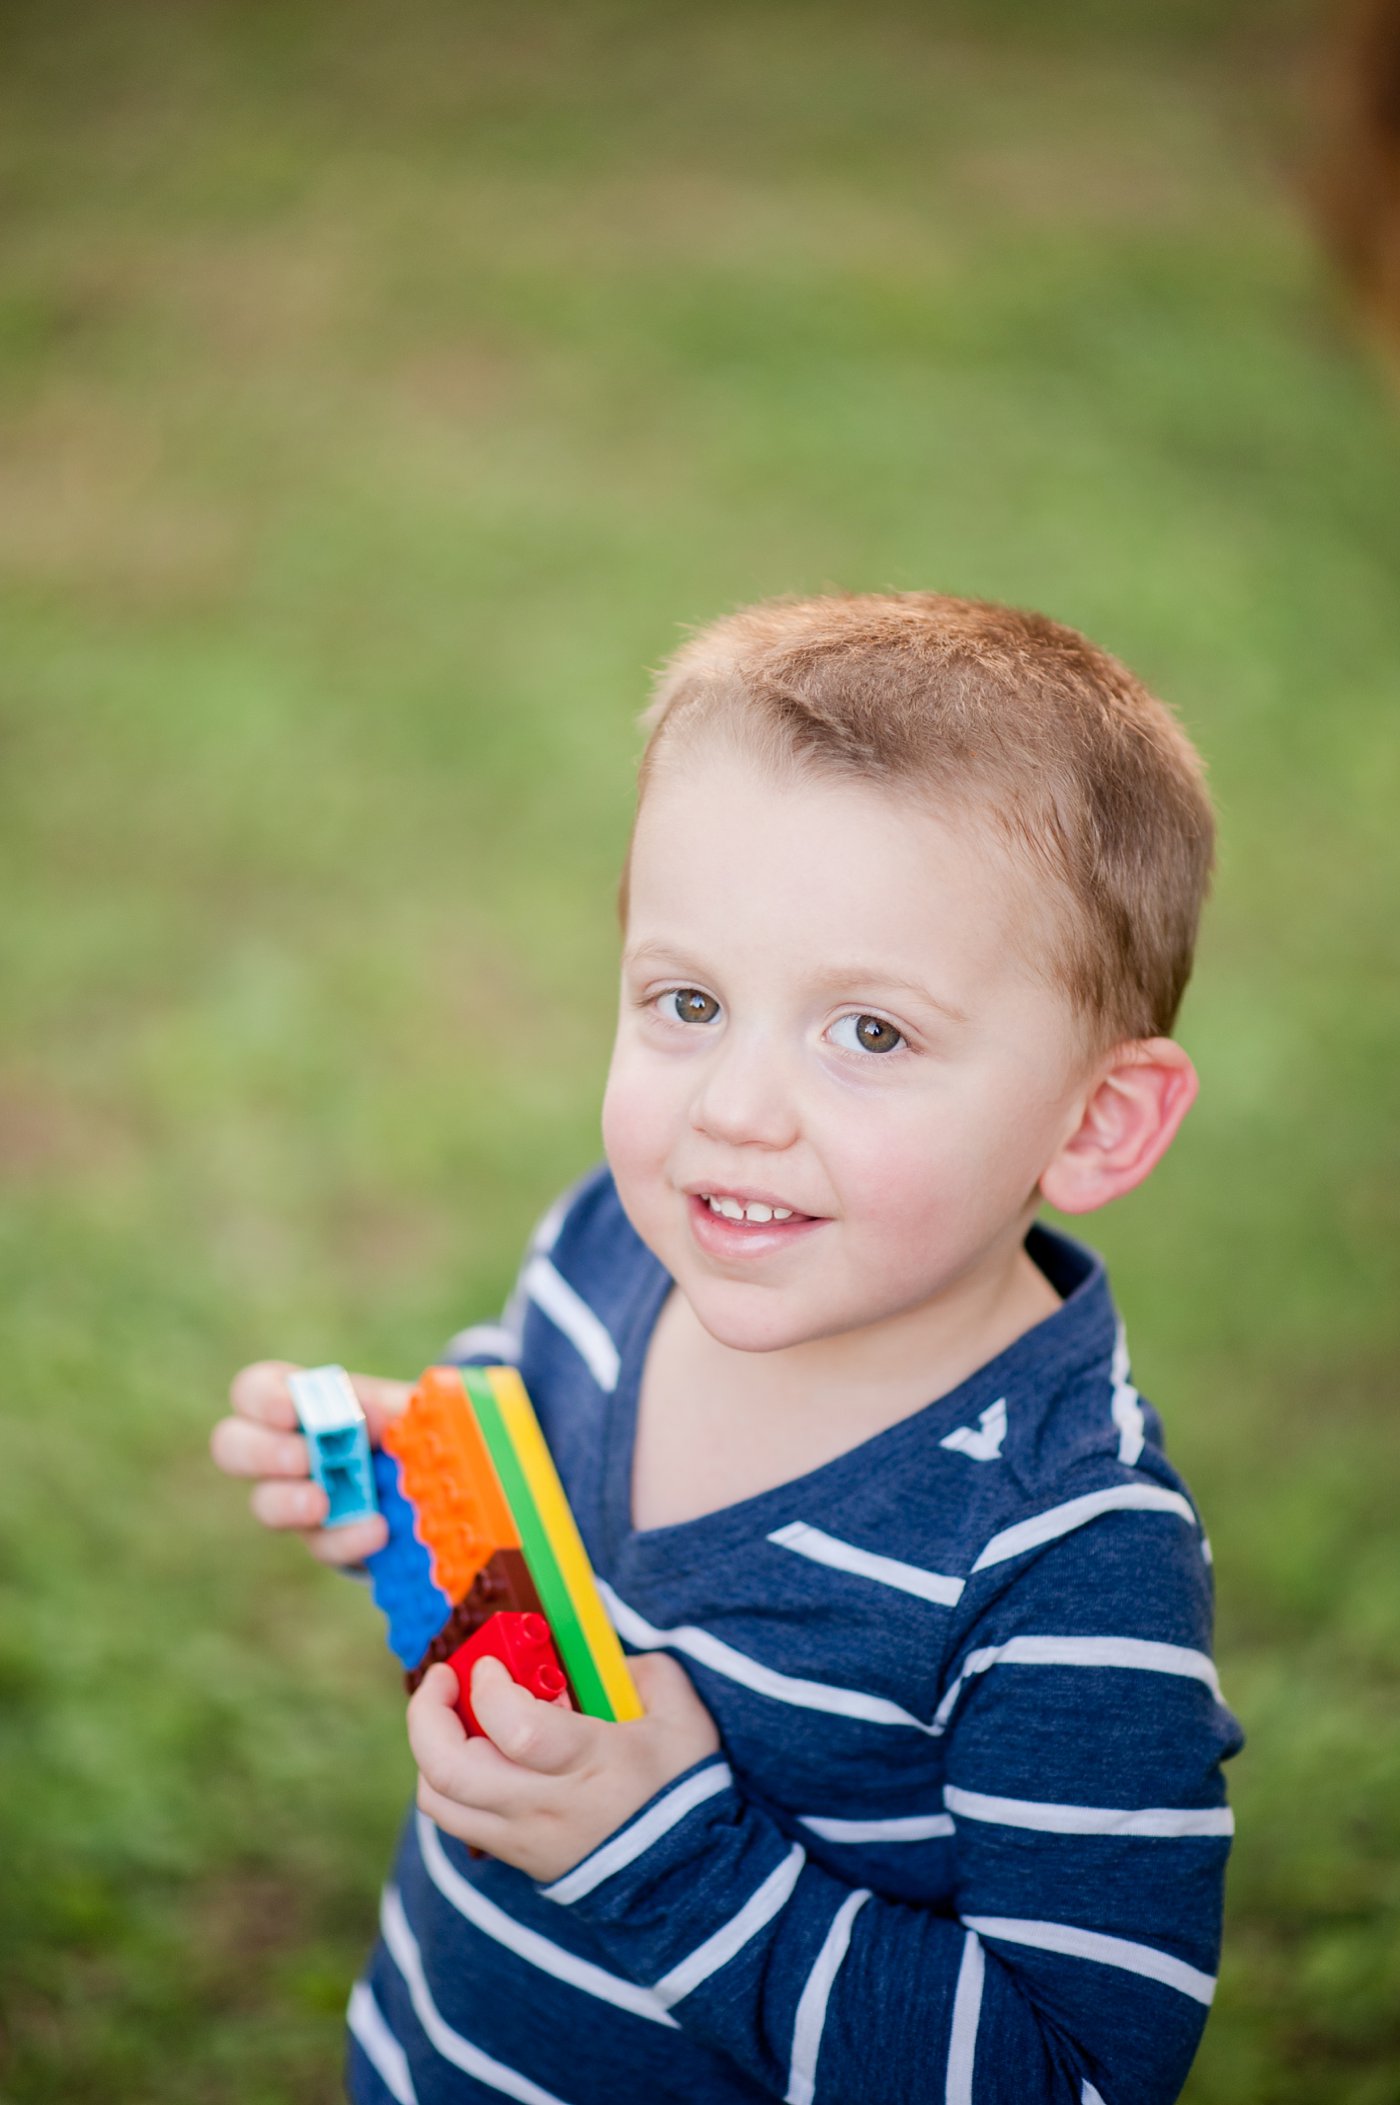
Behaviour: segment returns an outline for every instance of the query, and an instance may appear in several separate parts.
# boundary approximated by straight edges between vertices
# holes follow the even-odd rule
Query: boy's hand
[[[329,1565],[356,1564],[385,1545],[388,1525],[380,1514],[329,1530],[322,1525],[329,1505],[324,1491],[311,1480],[307,1442],[301,1433],[286,1377],[294,1363],[267,1361],[246,1366],[234,1377],[230,1391],[232,1414],[214,1425],[210,1443],[214,1462],[230,1476],[255,1479],[250,1502],[255,1517],[269,1528],[300,1532],[313,1556]],[[356,1373],[350,1380],[366,1416],[370,1445],[378,1447],[388,1424],[406,1408],[412,1388],[410,1384]]]
[[[453,1707],[458,1693],[455,1672],[446,1663],[433,1666],[410,1701],[407,1715],[410,1744],[420,1771],[417,1804],[444,1831],[546,1883],[564,1874],[616,1830],[661,1787],[720,1746],[718,1731],[683,1669],[665,1653],[628,1659],[647,1715],[625,1723],[605,1722],[539,1700],[513,1681],[503,1664],[490,1656],[476,1661],[471,1680],[471,1706],[486,1736],[468,1736]]]

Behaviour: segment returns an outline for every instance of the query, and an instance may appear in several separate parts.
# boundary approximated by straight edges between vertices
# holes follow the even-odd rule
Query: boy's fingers
[[[469,1737],[454,1707],[459,1689],[454,1670],[440,1662],[430,1669],[408,1703],[407,1728],[411,1749],[420,1772],[435,1790],[451,1796],[453,1802],[494,1807],[509,1776],[508,1765],[487,1738]]]
[[[234,1376],[229,1395],[236,1415],[265,1426],[290,1432],[296,1430],[299,1424],[286,1376],[299,1370],[295,1362],[267,1360],[248,1365]],[[412,1391],[410,1383],[366,1374],[351,1374],[351,1384],[365,1413],[371,1444],[378,1445],[387,1426],[405,1410]]]
[[[300,1434],[278,1431],[239,1415],[220,1420],[211,1431],[210,1448],[214,1461],[225,1473],[238,1477],[261,1478],[306,1479],[310,1472],[306,1442]]]
[[[295,1530],[320,1529],[328,1510],[329,1501],[323,1489],[304,1476],[300,1481],[269,1478],[257,1481],[250,1495],[250,1505],[255,1518],[263,1525],[272,1529]]]
[[[432,1786],[454,1800],[503,1814],[513,1812],[520,1800],[520,1767],[488,1736],[468,1734],[455,1708],[459,1688],[454,1668],[439,1662],[429,1670],[408,1704],[407,1723],[409,1740],[417,1765]],[[486,1723],[478,1707],[478,1683],[485,1687],[499,1674],[525,1705],[549,1711],[511,1681],[500,1661],[479,1662],[472,1684],[473,1707],[481,1724]]]
[[[490,1855],[493,1843],[501,1836],[505,1824],[497,1815],[462,1805],[438,1792],[420,1773],[416,1797],[417,1805],[441,1830]]]
[[[586,1753],[597,1725],[574,1710],[539,1700],[515,1682],[502,1662],[489,1656],[476,1661],[471,1678],[471,1704],[478,1722],[493,1745],[510,1761],[540,1774],[557,1775],[577,1765]]]
[[[657,1652],[629,1657],[628,1665],[647,1716],[689,1722],[697,1715],[709,1717],[686,1671],[669,1653]]]
[[[333,1567],[359,1564],[385,1546],[389,1526],[381,1514],[330,1529],[323,1525],[328,1505],[324,1490],[305,1479],[298,1483],[268,1479],[255,1485],[249,1500],[254,1516],[269,1529],[301,1534],[310,1553],[320,1562]]]
[[[388,1538],[388,1524],[382,1515],[377,1514],[331,1529],[316,1526],[306,1537],[308,1548],[317,1560],[329,1566],[358,1565],[385,1546]]]
[[[420,1770],[427,1772],[440,1788],[448,1765],[468,1743],[467,1732],[455,1710],[457,1683],[454,1670],[441,1661],[430,1667],[409,1700],[406,1719],[410,1744]]]
[[[296,1370],[295,1363],[280,1361],[262,1361],[245,1366],[234,1377],[230,1387],[230,1400],[236,1414],[260,1424],[287,1431],[294,1431],[299,1424],[286,1379],[288,1373]]]

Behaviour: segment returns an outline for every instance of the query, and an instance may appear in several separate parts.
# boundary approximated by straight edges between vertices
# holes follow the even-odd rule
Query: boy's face
[[[1040,1174],[1076,1125],[1087,1071],[1069,1003],[1024,960],[1033,937],[1031,889],[975,823],[949,824],[868,784],[783,778],[713,738],[666,757],[648,788],[633,841],[619,1026],[603,1111],[605,1146],[627,1214],[715,1339],[736,1349],[764,1352],[864,1331],[862,1346],[919,1330],[920,1313],[992,1296],[1015,1258]],[[792,1218],[749,1219],[754,1206],[789,1210]]]

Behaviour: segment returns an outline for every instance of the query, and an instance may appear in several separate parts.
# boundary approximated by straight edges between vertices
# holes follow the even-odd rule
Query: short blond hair
[[[1049,895],[1045,967],[1100,1041],[1112,1043],[1170,1033],[1191,968],[1197,927],[1212,868],[1214,823],[1201,760],[1177,720],[1121,663],[1077,632],[1040,614],[935,593],[913,592],[775,600],[742,609],[698,630],[661,670],[641,722],[648,735],[639,773],[638,809],[660,760],[683,735],[718,729],[778,768],[878,784],[945,817],[988,818]],[[627,871],[620,898],[625,922]]]

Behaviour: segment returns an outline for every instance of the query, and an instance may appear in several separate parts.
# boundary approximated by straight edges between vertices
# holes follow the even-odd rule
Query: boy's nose
[[[691,1123],[696,1131],[732,1146],[749,1145],[778,1149],[791,1145],[798,1137],[800,1126],[792,1078],[770,1044],[759,1041],[741,1043],[732,1038],[708,1060],[691,1105]]]

